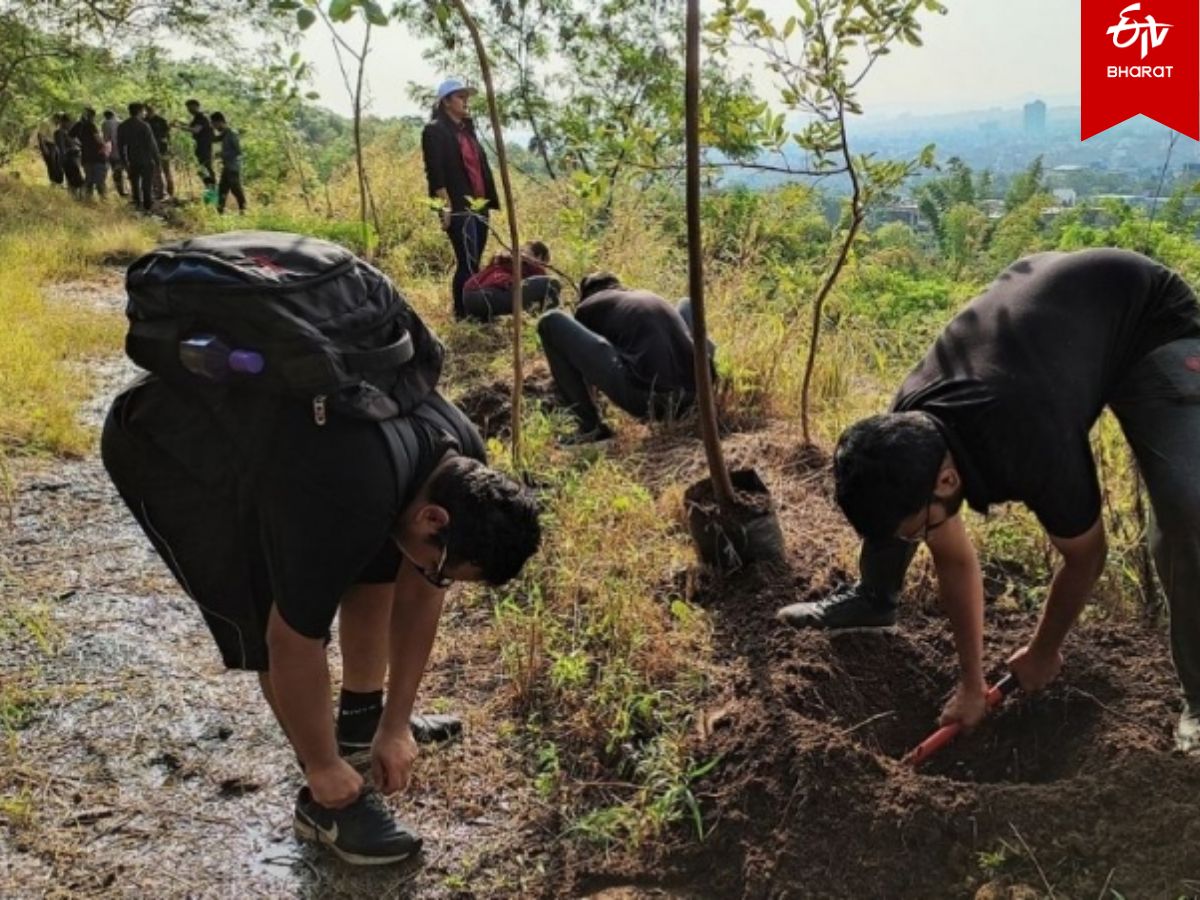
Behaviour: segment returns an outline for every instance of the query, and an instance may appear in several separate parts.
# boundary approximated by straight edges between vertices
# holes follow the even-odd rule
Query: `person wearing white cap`
[[[422,131],[422,146],[429,196],[442,202],[439,211],[441,226],[449,238],[456,258],[456,268],[452,284],[453,305],[456,318],[464,317],[463,290],[467,279],[477,271],[487,238],[489,211],[500,208],[494,180],[484,149],[476,136],[474,124],[469,114],[469,97],[476,92],[461,79],[449,78],[438,86],[431,120]],[[484,201],[482,208],[473,209],[473,201]]]

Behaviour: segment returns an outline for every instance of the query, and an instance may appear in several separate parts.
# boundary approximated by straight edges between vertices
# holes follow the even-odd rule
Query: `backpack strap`
[[[411,335],[406,330],[402,337],[393,343],[384,347],[363,351],[342,351],[341,356],[348,371],[355,372],[363,372],[382,371],[397,368],[406,364],[413,359],[415,352]]]
[[[391,455],[396,475],[396,499],[398,516],[403,510],[408,482],[412,477],[419,450],[419,445],[409,426],[399,417],[378,422],[380,430]]]

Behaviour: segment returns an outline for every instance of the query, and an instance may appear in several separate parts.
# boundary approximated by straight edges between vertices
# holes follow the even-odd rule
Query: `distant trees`
[[[932,144],[910,159],[881,159],[853,152],[847,121],[863,112],[857,92],[879,59],[889,54],[896,44],[920,45],[920,12],[945,13],[945,7],[936,0],[906,0],[880,3],[875,0],[796,0],[796,14],[776,21],[746,0],[726,0],[710,26],[713,49],[724,55],[732,41],[752,48],[776,79],[783,107],[801,115],[802,125],[795,131],[788,128],[784,114],[769,115],[760,139],[767,148],[779,151],[789,144],[802,151],[807,161],[804,167],[790,172],[820,178],[837,175],[849,178],[850,190],[838,228],[829,247],[827,267],[811,307],[809,345],[801,393],[801,423],[804,441],[811,444],[810,394],[819,344],[824,306],[847,261],[872,206],[890,199],[915,172],[933,164]]]
[[[678,4],[659,0],[488,0],[475,4],[472,10],[491,55],[503,123],[527,128],[532,134],[530,147],[546,177],[557,178],[569,175],[608,191],[624,174],[680,172],[683,152],[683,33]],[[759,151],[757,126],[766,108],[754,95],[747,79],[730,76],[718,62],[709,59],[702,70],[704,105],[701,139],[705,147],[735,159],[749,159]],[[420,0],[400,0],[395,9],[414,29],[437,40],[427,55],[447,71],[478,72],[471,50],[461,42],[449,17],[437,15],[437,5]]]
[[[1025,171],[1014,177],[1005,198],[1005,209],[1011,211],[1021,207],[1036,195],[1044,191],[1044,173],[1043,158],[1039,155],[1030,164]]]
[[[280,0],[210,0],[196,4],[169,0],[0,0],[0,164],[28,144],[31,133],[54,111],[77,113],[80,102],[98,102],[96,86],[122,82],[130,56],[151,48],[165,34],[210,45],[227,44],[233,27],[243,34],[247,28],[273,33],[281,28]],[[146,99],[162,86],[145,85],[127,99]]]

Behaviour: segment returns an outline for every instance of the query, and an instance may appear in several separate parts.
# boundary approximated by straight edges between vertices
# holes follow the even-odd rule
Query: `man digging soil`
[[[1150,541],[1158,573],[1169,600],[1171,649],[1185,699],[1175,738],[1179,751],[1200,755],[1200,477],[1200,309],[1189,286],[1175,273],[1136,253],[1109,249],[1035,255],[1018,261],[955,317],[901,387],[889,413],[862,420],[841,435],[834,457],[838,504],[864,540],[860,558],[861,580],[818,602],[793,604],[778,611],[781,620],[793,626],[831,629],[878,628],[893,626],[904,574],[920,541],[929,546],[960,661],[960,684],[941,714],[942,723],[974,727],[986,713],[983,665],[983,587],[977,554],[958,513],[963,501],[984,514],[995,502],[1020,501],[1033,511],[1062,557],[1033,638],[1008,661],[1023,690],[1036,692],[1057,678],[1062,665],[1061,646],[1103,569],[1106,553],[1099,486],[1088,434],[1106,404],[1114,411],[1139,463],[1152,503]]]

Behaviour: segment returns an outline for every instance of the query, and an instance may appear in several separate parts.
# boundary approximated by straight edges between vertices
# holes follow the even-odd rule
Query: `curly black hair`
[[[920,510],[929,502],[947,449],[946,441],[933,417],[924,412],[903,412],[878,415],[859,421],[844,432],[838,441],[833,460],[837,502],[856,531],[867,539],[882,539],[893,536],[902,521]]]
[[[469,457],[458,456],[449,460],[434,477],[428,488],[428,501],[447,510],[450,520],[437,536],[446,548],[446,565],[470,564],[480,569],[484,581],[495,586],[504,584],[517,575],[527,560],[538,548],[541,536],[538,505],[532,493],[509,477]]]

